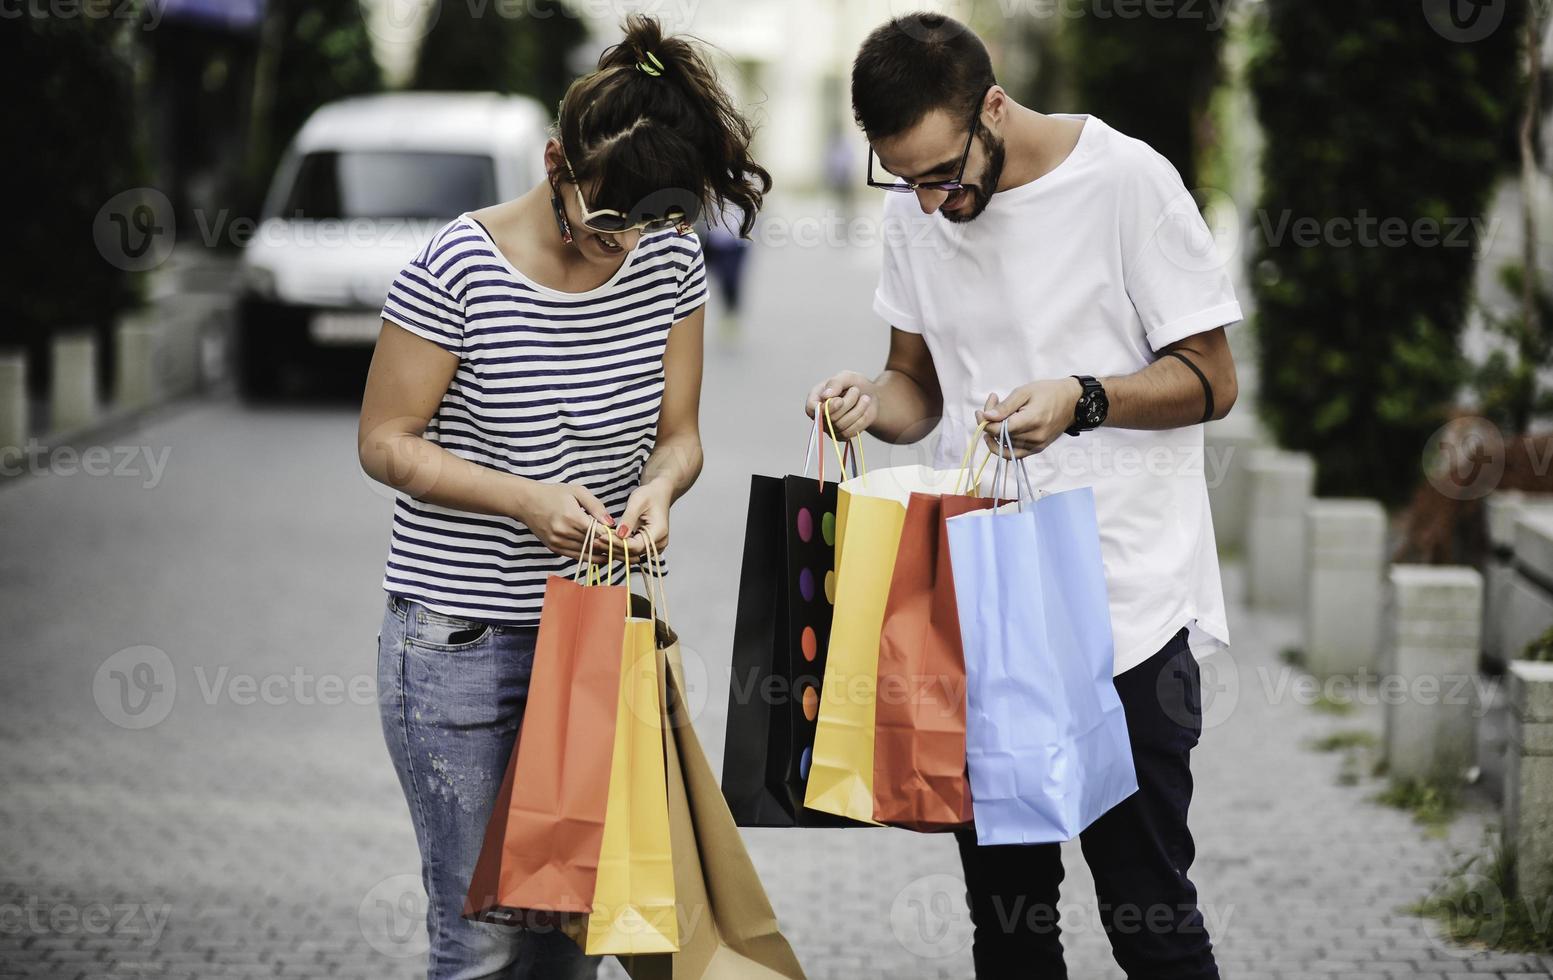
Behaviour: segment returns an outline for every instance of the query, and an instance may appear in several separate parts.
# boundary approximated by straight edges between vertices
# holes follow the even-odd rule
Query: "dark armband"
[[[1199,380],[1203,389],[1205,404],[1205,409],[1200,423],[1206,423],[1212,420],[1214,415],[1214,398],[1211,384],[1205,375],[1194,362],[1178,351],[1166,351],[1166,354],[1177,358],[1188,367]]]

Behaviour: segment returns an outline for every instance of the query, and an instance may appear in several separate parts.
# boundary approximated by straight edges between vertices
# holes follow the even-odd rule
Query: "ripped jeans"
[[[515,927],[470,921],[461,917],[469,882],[483,843],[485,829],[522,723],[538,628],[473,622],[436,613],[413,601],[389,595],[379,639],[378,671],[380,714],[386,741],[408,804],[422,859],[422,879],[428,899],[428,980],[583,980],[594,977],[599,959],[585,957],[577,945],[556,929],[526,931]]]

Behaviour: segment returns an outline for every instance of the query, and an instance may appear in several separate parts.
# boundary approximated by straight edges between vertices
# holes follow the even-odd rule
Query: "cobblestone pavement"
[[[159,471],[142,454],[111,476],[57,470],[0,484],[0,645],[7,670],[0,703],[0,977],[414,978],[424,950],[417,858],[409,819],[381,742],[372,689],[388,499],[357,472],[349,405],[314,405],[254,412],[216,398],[188,405],[102,441],[121,459],[142,445],[167,464]],[[1376,708],[1337,718],[1308,707],[1276,652],[1295,640],[1290,621],[1251,615],[1235,604],[1233,658],[1207,669],[1209,726],[1196,757],[1196,880],[1227,978],[1372,977],[1550,977],[1548,961],[1453,949],[1429,925],[1397,910],[1431,891],[1456,853],[1477,848],[1488,811],[1469,808],[1443,840],[1431,839],[1404,814],[1368,802],[1379,784],[1340,785],[1341,758],[1307,748],[1310,738],[1351,729],[1380,730]],[[833,368],[878,366],[885,337],[867,310],[874,276],[872,246],[774,246],[757,255],[745,340],[710,350],[704,412],[709,469],[677,510],[671,604],[691,661],[705,666],[698,729],[717,763],[747,474],[797,468],[805,429],[797,408],[806,387]],[[813,978],[942,978],[970,976],[967,924],[952,841],[891,830],[749,832],[746,837],[785,929]],[[1097,920],[1091,882],[1073,845],[1063,907],[1073,977],[1118,978]],[[909,462],[915,451],[871,446],[871,465]]]

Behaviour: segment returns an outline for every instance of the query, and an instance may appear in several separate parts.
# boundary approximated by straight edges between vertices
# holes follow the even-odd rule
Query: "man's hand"
[[[809,392],[806,403],[806,413],[812,419],[817,417],[822,401],[828,400],[830,419],[839,440],[848,440],[868,430],[878,418],[879,396],[874,382],[857,372],[843,371],[819,383]]]
[[[989,395],[984,409],[977,413],[977,420],[988,422],[985,439],[993,451],[1003,455],[999,447],[999,430],[1006,419],[1015,459],[1043,451],[1073,423],[1075,408],[1083,390],[1077,378],[1033,382],[1016,389],[1001,401],[996,394]]]
[[[669,513],[673,497],[674,485],[666,479],[648,481],[635,489],[628,499],[623,516],[616,528],[616,533],[623,538],[630,537],[626,543],[633,561],[647,562],[646,540],[649,536],[659,553],[666,549],[669,535]]]

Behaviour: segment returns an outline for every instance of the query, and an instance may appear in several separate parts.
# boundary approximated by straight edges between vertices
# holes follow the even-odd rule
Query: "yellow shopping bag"
[[[584,949],[588,955],[666,953],[679,948],[664,748],[654,628],[656,609],[649,584],[649,616],[629,618],[625,625],[618,710],[608,796],[595,893],[587,923]]]

